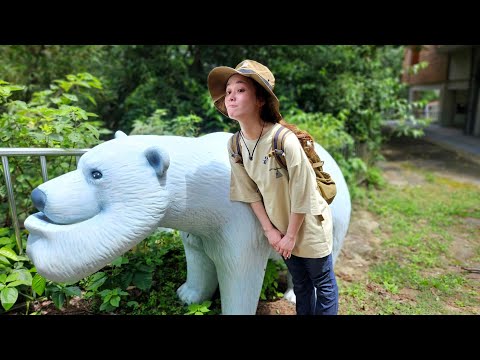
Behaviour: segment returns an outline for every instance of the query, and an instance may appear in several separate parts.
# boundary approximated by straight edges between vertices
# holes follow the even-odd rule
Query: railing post
[[[19,255],[23,254],[23,245],[20,234],[20,229],[16,209],[16,205],[14,197],[13,189],[10,176],[8,158],[7,156],[2,156],[2,163],[4,171],[6,183],[7,192],[8,200],[11,212],[14,228]]]
[[[71,149],[49,148],[0,148],[0,155],[2,159],[2,164],[4,169],[9,206],[12,217],[12,221],[15,233],[17,245],[19,249],[18,253],[23,255],[23,245],[20,232],[20,227],[18,219],[14,193],[9,169],[8,156],[39,156],[43,181],[44,182],[48,182],[48,173],[46,156],[75,156],[77,164],[81,156],[90,149]]]
[[[47,182],[48,180],[48,176],[46,160],[45,156],[40,156],[41,171],[43,180],[43,182]]]

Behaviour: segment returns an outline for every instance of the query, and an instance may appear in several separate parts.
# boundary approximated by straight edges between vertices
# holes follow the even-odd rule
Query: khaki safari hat
[[[265,66],[253,60],[245,60],[241,62],[234,68],[224,66],[216,67],[209,73],[207,81],[210,94],[214,102],[215,107],[223,114],[228,117],[228,115],[224,101],[226,90],[226,85],[229,78],[236,73],[250,78],[254,80],[266,90],[269,96],[267,102],[270,107],[272,113],[275,117],[275,121],[280,121],[282,117],[279,111],[279,101],[273,91],[275,84],[275,79],[271,71]]]

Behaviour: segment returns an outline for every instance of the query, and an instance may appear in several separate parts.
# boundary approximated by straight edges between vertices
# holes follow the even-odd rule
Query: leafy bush
[[[15,147],[82,148],[89,147],[99,143],[100,134],[109,132],[105,129],[97,129],[102,123],[98,120],[90,120],[98,116],[75,105],[82,99],[95,103],[89,91],[102,88],[98,79],[87,73],[82,73],[75,75],[67,75],[65,79],[55,80],[49,89],[33,93],[31,100],[27,102],[16,99],[19,92],[25,90],[25,86],[12,85],[0,79],[0,126],[2,130],[0,137],[0,147]],[[24,240],[22,250],[18,248],[13,230],[9,228],[12,222],[6,196],[6,184],[2,182],[0,186],[0,226],[5,226],[0,231],[0,298],[3,309],[8,311],[21,299],[26,301],[27,306],[37,296],[45,294],[52,298],[56,306],[61,307],[69,296],[81,295],[78,288],[48,282],[36,272],[35,268],[26,256],[20,255],[25,250],[26,242]],[[29,157],[10,157],[9,170],[15,196],[17,212],[20,222],[34,210],[30,200],[30,192],[42,182],[38,164],[33,167]],[[50,160],[50,170],[53,177],[72,170],[76,164],[74,159],[57,158]],[[1,167],[0,171],[3,179],[5,169]],[[27,234],[23,229],[21,236],[25,238]]]
[[[167,110],[163,109],[156,109],[152,115],[145,119],[144,118],[140,118],[134,121],[132,130],[129,135],[173,135],[194,137],[199,135],[199,129],[197,125],[203,120],[199,117],[193,114],[186,116],[178,116],[170,121],[166,121]]]
[[[15,100],[15,93],[25,89],[24,86],[12,85],[0,79],[0,126],[2,130],[0,137],[0,147],[51,148],[88,148],[101,142],[100,135],[110,133],[105,129],[101,128],[102,122],[98,120],[91,120],[98,116],[75,105],[82,98],[95,102],[89,92],[101,89],[101,85],[98,79],[87,73],[82,73],[75,75],[67,75],[66,79],[55,80],[48,90],[35,92],[29,102]],[[42,182],[39,163],[33,164],[31,157],[17,157],[10,157],[10,175],[14,188],[18,216],[21,222],[33,209],[30,199],[30,192]],[[75,157],[57,157],[49,159],[49,170],[52,178],[72,170],[76,167]],[[3,181],[0,185],[0,226],[10,226],[11,222],[6,195],[6,186]],[[0,170],[3,176],[3,166]],[[38,162],[38,157],[33,159]]]

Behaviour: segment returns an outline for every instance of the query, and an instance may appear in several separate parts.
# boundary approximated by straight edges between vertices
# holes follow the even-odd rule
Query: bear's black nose
[[[31,198],[35,207],[40,211],[43,211],[45,206],[46,200],[46,196],[44,193],[44,192],[37,188],[35,188],[32,192],[31,194]]]

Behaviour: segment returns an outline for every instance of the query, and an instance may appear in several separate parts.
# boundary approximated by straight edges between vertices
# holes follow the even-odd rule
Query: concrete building
[[[437,119],[439,126],[461,129],[464,134],[480,137],[480,45],[410,45],[405,49],[403,65],[404,73],[402,79],[409,87],[409,99],[413,101],[418,99],[421,92],[434,90],[438,92],[438,115],[432,112],[432,107],[428,108],[433,119]],[[415,73],[410,72],[413,66],[423,61],[428,62],[428,66]]]

